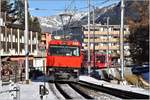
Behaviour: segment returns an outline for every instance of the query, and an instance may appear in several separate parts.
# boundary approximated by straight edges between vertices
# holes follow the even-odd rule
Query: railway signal
[[[40,85],[39,88],[39,92],[41,100],[43,100],[43,96],[46,95],[50,94],[49,93],[49,92],[44,85]]]

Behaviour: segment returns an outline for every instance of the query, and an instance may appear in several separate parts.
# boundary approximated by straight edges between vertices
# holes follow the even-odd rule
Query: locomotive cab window
[[[103,55],[99,56],[96,57],[96,61],[101,63],[105,63],[105,58],[106,60],[105,56],[101,56]]]
[[[48,55],[52,55],[61,56],[79,56],[80,55],[79,48],[80,47],[73,46],[75,47],[69,46],[63,46],[51,45],[50,47],[49,45],[48,54]]]

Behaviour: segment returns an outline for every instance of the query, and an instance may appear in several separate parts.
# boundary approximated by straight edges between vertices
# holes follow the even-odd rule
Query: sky
[[[32,16],[49,16],[56,15],[60,12],[66,11],[65,10],[65,8],[71,9],[73,10],[74,8],[78,10],[76,11],[88,11],[87,6],[88,0],[28,0],[29,6],[29,10]],[[117,2],[120,0],[90,0],[92,6],[93,5],[94,5],[98,7],[108,6],[109,5]],[[38,8],[40,10],[35,10]],[[106,1],[108,2],[105,2]]]

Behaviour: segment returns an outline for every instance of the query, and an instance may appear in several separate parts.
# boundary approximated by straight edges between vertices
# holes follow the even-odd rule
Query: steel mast
[[[25,29],[24,36],[25,40],[24,38],[25,42],[24,40],[25,46],[25,76],[26,84],[29,84],[29,61],[28,57],[29,53],[28,48],[28,8],[27,3],[28,5],[27,0],[24,0],[25,6]]]
[[[106,56],[107,60],[106,58],[107,64],[106,63],[107,66],[108,75],[109,73],[110,75],[109,70],[109,19],[111,18],[107,17],[107,55],[106,53],[107,57]]]
[[[121,79],[124,80],[124,40],[123,42],[124,38],[124,0],[121,0],[121,26],[120,33],[121,31],[120,36],[120,57],[121,71]]]
[[[93,9],[93,58],[94,56],[93,63],[93,68],[97,67],[94,65],[96,65],[95,60],[95,7],[93,6],[92,5]]]
[[[91,68],[90,64],[91,66],[90,61],[90,0],[88,0],[88,75],[90,75]]]
[[[1,58],[1,48],[2,50],[1,41],[1,25],[0,26],[0,87],[2,84],[2,76],[1,72],[2,70],[2,66],[1,61],[2,63]],[[0,19],[2,22],[1,21],[0,24],[2,24],[3,21],[2,21],[1,10],[1,2],[3,1],[0,0]]]

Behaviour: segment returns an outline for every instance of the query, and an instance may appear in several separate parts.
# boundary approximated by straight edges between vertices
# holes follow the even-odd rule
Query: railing
[[[107,35],[108,34],[107,31],[95,31],[95,34],[99,35],[97,34],[102,35]],[[111,31],[110,30],[109,35],[119,35],[120,33],[120,31]],[[124,31],[125,36],[126,35],[131,33],[128,31]],[[84,31],[85,36],[87,33],[88,35],[88,31]],[[90,34],[93,34],[93,32],[92,30]]]
[[[95,46],[95,50],[106,50],[108,47],[106,46]],[[110,51],[111,50],[118,50],[119,48],[119,46],[109,46]],[[89,49],[87,48],[89,47],[84,47],[85,50]],[[90,47],[90,49],[93,49],[93,47]]]
[[[105,39],[95,39],[96,44],[97,43],[102,42],[119,42],[119,37],[118,39],[110,38],[109,40]],[[88,42],[88,39],[84,39],[84,42]],[[93,39],[90,39],[90,42],[93,42]]]

